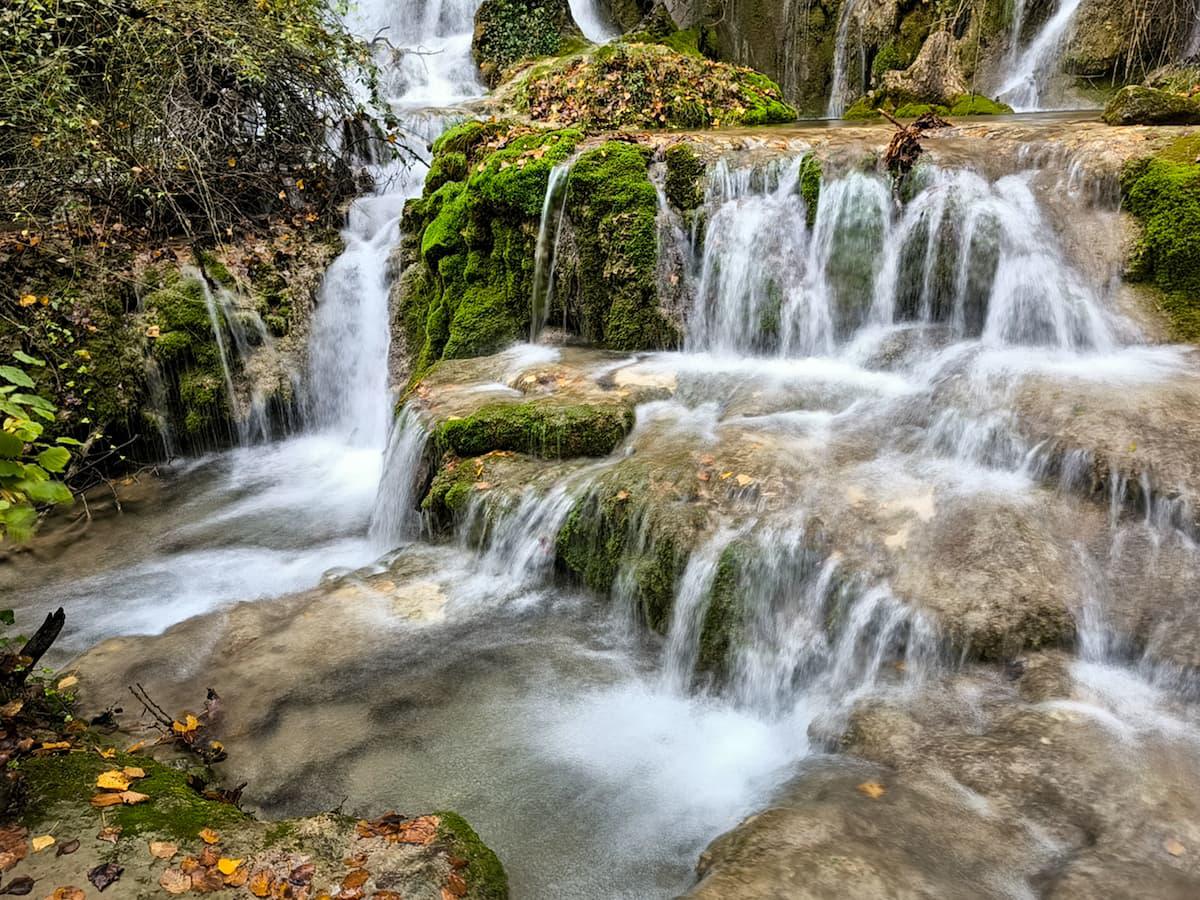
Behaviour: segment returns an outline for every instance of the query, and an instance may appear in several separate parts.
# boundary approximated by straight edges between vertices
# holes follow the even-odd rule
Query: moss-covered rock
[[[1103,120],[1111,125],[1161,125],[1172,124],[1183,125],[1200,124],[1200,100],[1166,90],[1135,85],[1128,85],[1116,93],[1104,109]]]
[[[566,266],[563,273],[578,285],[578,331],[587,339],[615,349],[671,348],[678,343],[679,331],[659,308],[656,278],[658,260],[657,227],[658,199],[648,175],[649,150],[636,144],[610,141],[581,155],[570,170],[566,206],[578,255],[575,271]]]
[[[566,58],[548,66],[537,68],[518,79],[511,91],[517,108],[537,120],[601,129],[623,127],[706,128],[722,125],[757,125],[795,121],[798,112],[784,101],[781,89],[767,77],[752,70],[715,62],[692,52],[681,52],[661,44],[615,42],[578,56]]]
[[[406,228],[399,255],[403,274],[396,284],[399,295],[396,305],[400,344],[415,377],[440,359],[484,355],[529,332],[535,241],[550,170],[570,157],[583,134],[573,129],[538,131],[511,125],[497,127],[495,123],[467,122],[449,130],[434,144],[434,160],[423,197],[409,202],[405,211]]]
[[[486,83],[494,87],[500,81],[505,70],[522,60],[560,54],[569,41],[582,41],[582,35],[572,16],[567,0],[483,0],[476,12],[472,48],[472,55]]]
[[[257,820],[231,804],[203,796],[189,780],[196,772],[147,757],[118,753],[105,759],[93,750],[80,748],[70,752],[23,759],[15,769],[25,790],[17,816],[28,829],[82,837],[115,826],[113,842],[85,838],[74,854],[37,853],[18,863],[15,872],[49,884],[82,884],[90,868],[109,863],[119,866],[118,896],[158,895],[164,869],[210,872],[207,890],[222,889],[231,883],[217,871],[217,858],[235,859],[241,876],[265,880],[273,895],[290,896],[297,889],[328,893],[335,890],[346,874],[345,857],[361,854],[368,890],[401,888],[409,896],[459,896],[481,900],[504,900],[508,895],[507,878],[500,862],[462,817],[446,810],[417,818],[420,828],[432,831],[427,844],[394,844],[381,837],[364,837],[353,817],[331,814],[273,822]],[[133,766],[145,773],[131,787],[147,798],[142,802],[94,808],[89,801],[97,793],[96,780],[103,771]],[[145,847],[151,839],[176,843],[179,855],[164,862],[154,858]],[[215,845],[201,839],[200,832],[207,828],[215,834]],[[311,862],[305,877],[300,866]]]
[[[541,400],[521,403],[497,403],[485,405],[468,416],[451,418],[439,424],[432,433],[435,446],[461,457],[474,457],[496,450],[516,451],[546,458],[559,458],[579,456],[604,456],[611,452],[632,427],[634,419],[632,408],[624,403],[596,404],[566,404]]]
[[[700,206],[704,199],[706,166],[692,145],[685,143],[669,146],[664,153],[666,168],[665,190],[668,200],[678,209],[685,212],[693,210]]]
[[[982,95],[974,94],[965,94],[953,99],[949,109],[949,114],[956,116],[975,116],[1012,114],[1014,110],[1010,106]]]
[[[1122,194],[1125,208],[1141,222],[1142,231],[1131,258],[1128,273],[1130,279],[1150,282],[1160,290],[1160,304],[1167,315],[1177,338],[1190,341],[1200,340],[1200,162],[1200,135],[1177,139],[1157,155],[1129,161],[1122,172]]]

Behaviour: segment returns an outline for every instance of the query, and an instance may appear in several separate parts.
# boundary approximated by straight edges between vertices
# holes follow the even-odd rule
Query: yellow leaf
[[[92,797],[90,802],[92,806],[99,808],[116,805],[123,803],[122,794],[115,792],[97,794]]]
[[[1178,840],[1174,838],[1170,838],[1165,841],[1163,846],[1167,853],[1176,857],[1183,855],[1186,851],[1185,846]]]
[[[211,828],[204,828],[197,834],[205,844],[216,844],[220,839],[219,834]]]
[[[104,748],[97,751],[102,758],[107,759],[111,759],[116,756],[116,752],[115,748]]]
[[[188,734],[197,730],[199,726],[199,722],[196,716],[191,713],[187,714],[183,723],[176,721],[172,722],[172,727],[175,732],[181,734]]]
[[[146,777],[143,768],[128,766],[123,769],[123,774],[132,780]]]
[[[227,161],[227,165],[231,168],[236,167],[237,161],[235,157],[229,157]]]
[[[744,474],[738,474],[736,477],[736,481],[738,485],[744,487],[754,482],[754,479]]]
[[[303,191],[305,187],[304,181],[302,178],[296,180],[295,185],[298,190]]]
[[[55,838],[50,835],[35,836],[31,840],[32,848],[34,852],[40,852],[56,843]]]
[[[128,753],[134,753],[144,748],[145,744],[144,740],[137,742],[129,747],[126,751]]]
[[[726,480],[733,476],[734,473],[731,471],[725,471],[720,474],[720,478],[723,480]]]
[[[874,781],[868,781],[858,785],[858,790],[871,799],[876,800],[883,796],[886,792],[886,788],[881,784]]]
[[[223,875],[228,876],[233,874],[244,861],[244,859],[219,858],[217,865],[218,869]]]
[[[21,297],[18,304],[23,307],[31,306],[37,303],[37,297],[33,294],[28,294]]]
[[[145,333],[148,338],[158,338],[161,334],[160,327],[157,325],[152,325],[147,328]]]
[[[78,684],[79,678],[73,675],[70,675],[60,680],[57,685],[57,690],[65,690]]]
[[[103,789],[122,791],[126,790],[129,786],[129,780],[123,772],[119,770],[111,770],[100,774],[96,781],[96,786]]]
[[[85,349],[75,350],[75,355],[80,358],[86,361],[91,359],[91,355],[89,351]]]
[[[46,750],[52,750],[69,749],[71,745],[68,741],[61,741],[57,742],[43,742],[41,749]]]

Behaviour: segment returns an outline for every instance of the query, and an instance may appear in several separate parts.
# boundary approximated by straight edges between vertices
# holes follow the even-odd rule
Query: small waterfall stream
[[[1028,45],[1011,63],[1008,75],[997,93],[998,98],[1019,112],[1058,108],[1069,108],[1070,104],[1059,101],[1047,101],[1047,81],[1057,73],[1063,45],[1067,39],[1081,0],[1060,0],[1053,13]],[[1019,40],[1019,33],[1014,30],[1013,45]]]

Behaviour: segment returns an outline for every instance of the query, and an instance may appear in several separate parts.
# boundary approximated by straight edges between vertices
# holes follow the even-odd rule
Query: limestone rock
[[[958,62],[953,36],[947,30],[932,33],[925,42],[913,64],[903,71],[892,71],[885,74],[883,81],[883,90],[889,95],[901,99],[951,105],[957,97],[969,92],[969,86]]]

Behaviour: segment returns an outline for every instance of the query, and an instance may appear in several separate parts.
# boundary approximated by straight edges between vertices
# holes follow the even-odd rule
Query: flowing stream
[[[768,802],[808,756],[830,749],[859,699],[916,695],[956,669],[947,620],[1000,614],[991,596],[1069,597],[1082,635],[1076,675],[1096,697],[1086,708],[1120,722],[1186,693],[1168,624],[1133,640],[1146,615],[1121,603],[1178,572],[1178,591],[1191,589],[1200,569],[1188,507],[1161,484],[1112,480],[1110,507],[1085,499],[1086,447],[1066,454],[1022,429],[1030,382],[1132,398],[1191,366],[1180,349],[1150,345],[1121,313],[1112,269],[1084,264],[1069,233],[1101,244],[1118,212],[1062,187],[1062,161],[1040,167],[1017,158],[999,174],[956,163],[923,167],[903,204],[882,175],[831,172],[812,211],[798,191],[804,156],[785,154],[767,163],[731,157],[711,167],[701,228],[663,228],[661,252],[689,293],[683,350],[624,358],[570,347],[516,346],[466,392],[502,399],[536,366],[563,365],[585,382],[671,385],[669,395],[641,404],[626,443],[607,459],[548,465],[504,500],[475,497],[452,542],[424,542],[417,490],[429,424],[415,406],[394,417],[389,371],[388,257],[400,237],[402,202],[419,191],[425,167],[367,163],[378,188],[355,203],[321,292],[303,384],[306,417],[296,434],[173,465],[156,496],[63,551],[16,606],[23,615],[66,601],[71,615],[61,651],[78,654],[111,637],[84,660],[95,689],[121,691],[133,673],[129,654],[168,708],[194,702],[197,683],[220,688],[228,714],[230,767],[250,784],[247,802],[270,815],[298,815],[343,804],[350,811],[458,809],[503,858],[517,898],[674,897],[690,886],[694,861],[707,842]],[[633,464],[714,501],[678,583],[661,641],[634,624],[638,567],[657,550],[652,509],[635,516],[611,597],[563,587],[555,576],[555,540],[575,505]],[[378,42],[390,102],[420,143],[442,128],[454,106],[481,93],[469,55],[472,0],[411,5],[372,1],[355,7],[354,29]],[[532,338],[537,338],[553,295],[568,164],[550,178],[537,245]],[[703,625],[722,586],[747,612],[719,682],[704,667]],[[1035,82],[1078,5],[1066,0],[1018,62]],[[603,22],[575,8],[586,35],[604,38]],[[213,324],[236,317],[212,296]],[[229,635],[267,636],[252,647]]]

